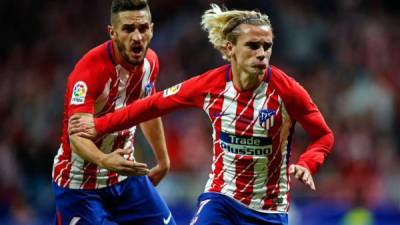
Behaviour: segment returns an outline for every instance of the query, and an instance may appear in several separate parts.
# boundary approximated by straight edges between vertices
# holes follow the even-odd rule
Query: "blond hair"
[[[233,10],[221,9],[217,4],[211,4],[211,9],[207,10],[202,16],[201,26],[204,30],[208,32],[208,36],[209,40],[213,45],[217,49],[222,53],[224,59],[228,59],[225,48],[228,41],[229,41],[235,44],[240,31],[238,28],[240,24],[249,24],[259,26],[267,25],[272,28],[268,16],[259,12],[255,11]]]

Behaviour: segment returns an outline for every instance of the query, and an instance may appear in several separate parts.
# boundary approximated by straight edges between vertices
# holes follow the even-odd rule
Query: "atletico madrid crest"
[[[265,108],[261,110],[260,109],[259,118],[259,123],[263,128],[268,129],[274,125],[274,118],[276,114],[276,111],[274,110],[272,110]]]

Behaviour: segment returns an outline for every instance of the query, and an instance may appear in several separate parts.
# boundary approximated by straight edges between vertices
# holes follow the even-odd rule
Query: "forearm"
[[[128,105],[124,108],[113,113],[110,113],[102,117],[95,119],[95,127],[97,131],[98,135],[102,135],[106,133],[109,133],[127,129],[140,123],[148,120],[156,118],[178,108],[183,107],[183,104],[177,101],[167,98],[163,98],[161,91],[152,96],[142,99],[136,101]]]
[[[325,160],[326,157],[331,153],[334,141],[334,135],[325,122],[322,116],[319,112],[316,112],[311,114],[304,117],[301,123],[306,131],[311,137],[311,143],[307,147],[305,152],[301,155],[297,164],[305,167],[309,169],[312,174],[316,173]]]
[[[70,140],[71,149],[82,158],[86,161],[93,163],[103,168],[102,161],[106,155],[106,154],[101,151],[91,140],[77,136],[78,135],[71,135],[70,138],[69,136]]]
[[[317,139],[313,140],[311,144],[309,144],[306,150],[300,157],[297,164],[302,166],[308,168],[312,174],[315,174],[324,162],[326,157],[331,153],[332,145],[333,147],[334,137],[332,133],[327,133],[329,134],[324,135]]]
[[[163,126],[161,118],[157,118],[152,120],[141,123],[140,125],[144,135],[152,148],[153,151],[156,159],[158,163],[163,165],[164,166],[169,168],[170,163],[164,134]]]

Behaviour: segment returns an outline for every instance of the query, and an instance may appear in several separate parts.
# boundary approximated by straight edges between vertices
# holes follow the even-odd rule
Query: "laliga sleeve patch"
[[[175,85],[169,88],[164,90],[163,93],[163,97],[165,97],[173,95],[177,93],[180,89],[182,85],[181,83],[176,85]]]
[[[86,83],[82,81],[78,81],[73,87],[71,100],[70,104],[73,105],[77,105],[84,104],[86,95],[88,89]]]

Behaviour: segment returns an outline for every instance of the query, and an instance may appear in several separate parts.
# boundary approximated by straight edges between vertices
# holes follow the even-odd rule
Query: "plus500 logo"
[[[221,140],[220,145],[223,150],[235,154],[248,155],[255,156],[268,155],[272,153],[272,139],[268,137],[257,137],[237,136],[221,132],[220,139]]]

